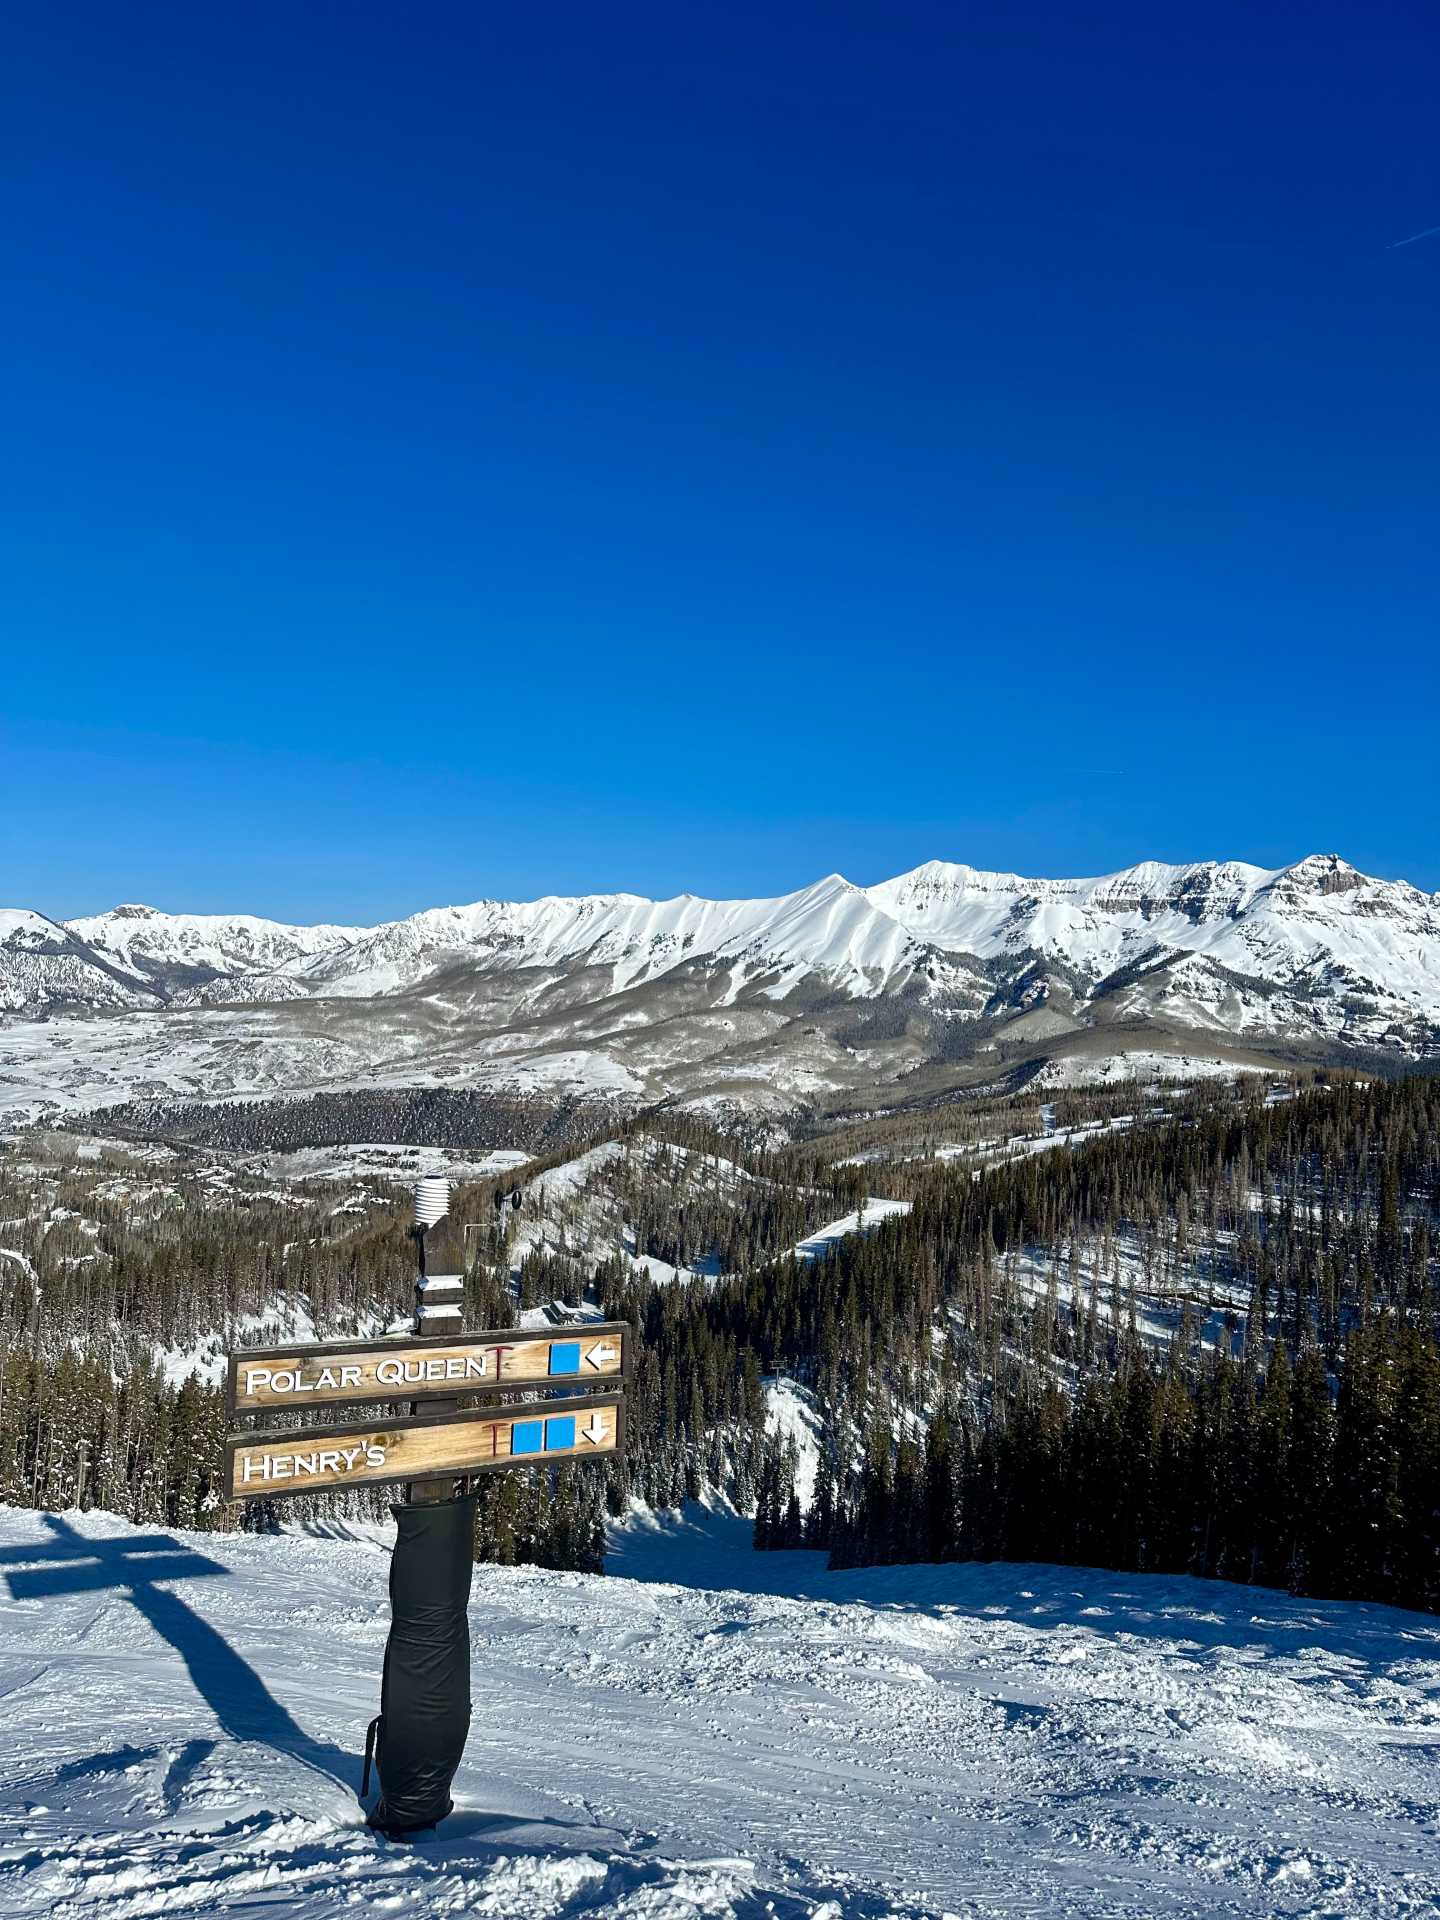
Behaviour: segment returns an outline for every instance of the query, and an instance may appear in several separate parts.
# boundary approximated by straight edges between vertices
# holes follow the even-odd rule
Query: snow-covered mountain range
[[[1384,1055],[1414,1059],[1440,1051],[1440,896],[1362,874],[1335,855],[1317,855],[1277,870],[1230,862],[1175,866],[1149,862],[1096,879],[1036,880],[937,861],[867,888],[833,874],[792,894],[762,900],[648,899],[626,893],[436,908],[375,927],[288,926],[253,917],[169,914],[133,904],[61,924],[28,909],[0,913],[0,1075],[26,1085],[47,1047],[20,1033],[40,1016],[69,1029],[64,1065],[106,1054],[108,1098],[148,1082],[208,1093],[408,1081],[589,1088],[649,1099],[671,1095],[818,1102],[870,1090],[879,1105],[1044,1068],[1063,1079],[1122,1054],[1203,1055],[1206,1062]],[[85,1046],[64,1013],[90,1015]]]

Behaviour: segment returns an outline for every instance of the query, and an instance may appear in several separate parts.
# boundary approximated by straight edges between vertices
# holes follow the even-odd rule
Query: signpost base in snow
[[[470,1722],[470,1651],[467,1612],[472,1577],[475,1495],[455,1500],[393,1505],[397,1529],[389,1580],[392,1621],[384,1657],[380,1714],[371,1729],[381,1794],[367,1824],[393,1838],[431,1828],[451,1811],[450,1787],[462,1756]],[[366,1784],[368,1788],[370,1744],[367,1740]]]
[[[622,1453],[631,1337],[622,1323],[463,1333],[464,1235],[449,1219],[449,1181],[432,1175],[415,1187],[415,1230],[419,1254],[415,1336],[241,1351],[228,1357],[228,1406],[232,1418],[304,1406],[330,1415],[324,1425],[232,1434],[226,1441],[224,1489],[229,1501],[404,1482],[408,1497],[391,1508],[398,1526],[390,1573],[392,1623],[383,1660],[381,1711],[368,1730],[360,1798],[369,1794],[372,1766],[378,1766],[380,1795],[367,1823],[390,1838],[429,1832],[452,1810],[450,1788],[462,1757],[470,1721],[469,1603],[477,1495],[455,1495],[456,1483],[480,1474]],[[410,1416],[399,1419],[376,1404],[409,1400]]]

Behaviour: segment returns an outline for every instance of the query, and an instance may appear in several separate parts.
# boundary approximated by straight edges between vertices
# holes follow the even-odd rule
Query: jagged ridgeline
[[[522,1212],[497,1214],[491,1200],[515,1170],[462,1185],[454,1211],[467,1228],[469,1322],[504,1325],[521,1305],[589,1306],[634,1323],[641,1343],[628,1457],[606,1471],[505,1476],[486,1490],[479,1547],[493,1557],[592,1566],[601,1552],[603,1510],[721,1497],[754,1514],[759,1545],[820,1547],[838,1563],[984,1556],[1184,1571],[1440,1607],[1439,1082],[1415,1079],[1223,1090],[1148,1107],[1070,1096],[1065,1111],[1001,1102],[874,1119],[819,1140],[770,1150],[677,1115],[657,1115],[532,1146]],[[408,1298],[413,1263],[403,1189],[355,1169],[289,1180],[236,1149],[180,1145],[173,1144],[20,1134],[0,1158],[0,1499],[53,1507],[91,1501],[144,1520],[203,1526],[265,1525],[263,1510],[229,1515],[216,1497],[221,1414],[213,1361],[231,1340],[368,1333]],[[383,1495],[332,1496],[336,1512],[380,1513]],[[850,1228],[800,1252],[807,1234],[846,1215]]]
[[[1440,896],[1363,874],[1335,855],[1314,855],[1273,871],[1233,861],[1176,865],[1147,861],[1103,877],[1036,879],[937,860],[867,888],[833,873],[784,897],[720,902],[687,893],[662,902],[624,893],[434,908],[378,927],[288,926],[246,915],[175,915],[134,903],[63,925],[29,909],[0,909],[0,1015],[0,1109],[32,1121],[66,1125],[77,1110],[132,1103],[284,1099],[374,1085],[557,1095],[639,1111],[676,1098],[792,1128],[797,1115],[893,1111],[923,1102],[1149,1079],[1181,1081],[1308,1065],[1379,1076],[1413,1070],[1440,1047],[1440,987],[1431,961],[1440,937]],[[469,1120],[462,1103],[416,1115],[417,1124]]]

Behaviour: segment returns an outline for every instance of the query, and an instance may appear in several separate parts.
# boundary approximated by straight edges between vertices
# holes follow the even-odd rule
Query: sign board
[[[330,1428],[237,1434],[226,1441],[224,1487],[226,1499],[268,1498],[604,1456],[618,1452],[624,1445],[624,1393],[614,1392],[394,1420],[356,1421]]]
[[[622,1382],[629,1370],[630,1329],[626,1323],[604,1323],[554,1329],[511,1329],[449,1339],[376,1340],[244,1350],[229,1356],[227,1395],[230,1416],[265,1410],[296,1409],[383,1400],[413,1400],[591,1383],[598,1387]]]

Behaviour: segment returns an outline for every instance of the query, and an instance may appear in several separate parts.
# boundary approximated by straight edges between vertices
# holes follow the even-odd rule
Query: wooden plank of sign
[[[611,1393],[404,1419],[349,1423],[331,1428],[235,1435],[226,1441],[224,1484],[227,1500],[263,1498],[548,1464],[611,1455],[624,1448],[624,1394]]]
[[[227,1406],[231,1416],[267,1409],[298,1409],[382,1400],[409,1400],[581,1384],[610,1385],[627,1377],[630,1361],[630,1329],[627,1323],[605,1323],[563,1328],[501,1330],[470,1336],[348,1342],[243,1350],[228,1356]]]

